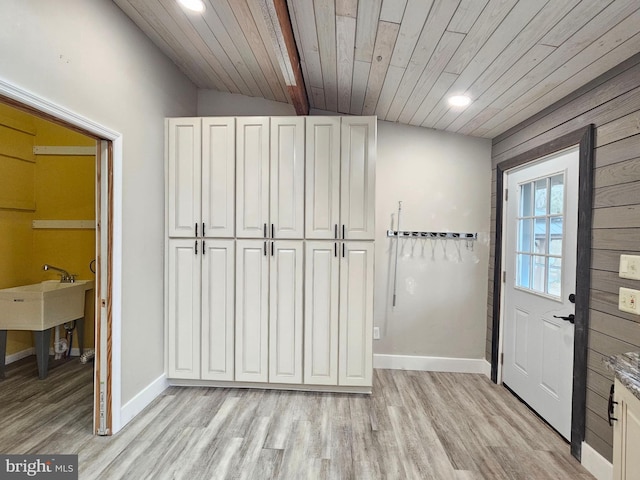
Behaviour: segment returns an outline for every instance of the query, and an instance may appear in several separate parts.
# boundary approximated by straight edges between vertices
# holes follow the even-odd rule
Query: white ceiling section
[[[380,119],[472,135],[492,138],[535,114],[640,51],[640,1],[629,0],[287,0],[311,108],[357,115],[377,114]],[[291,103],[261,6],[266,0],[207,0],[204,15],[187,13],[173,0],[114,0],[124,11],[198,86]],[[467,108],[448,107],[447,96],[466,93],[473,101]]]

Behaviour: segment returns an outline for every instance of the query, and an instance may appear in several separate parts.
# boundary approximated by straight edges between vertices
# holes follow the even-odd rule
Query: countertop
[[[614,372],[616,378],[640,400],[640,352],[630,352],[627,353],[610,356],[604,360],[605,365]]]

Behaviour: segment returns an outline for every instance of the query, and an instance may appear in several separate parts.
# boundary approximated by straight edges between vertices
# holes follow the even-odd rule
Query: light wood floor
[[[375,370],[374,395],[319,394],[235,389],[169,388],[115,437],[91,437],[92,368],[75,360],[51,371],[47,380],[37,381],[34,359],[26,359],[8,367],[7,379],[0,381],[0,453],[79,453],[80,479],[211,479],[215,478],[304,480],[311,479],[433,479],[437,480],[498,479],[593,479],[569,453],[569,445],[510,394],[481,375]]]

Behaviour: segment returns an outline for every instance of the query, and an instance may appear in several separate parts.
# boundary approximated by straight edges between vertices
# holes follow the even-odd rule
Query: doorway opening
[[[86,279],[84,298],[84,320],[65,322],[56,328],[46,323],[39,348],[38,369],[34,371],[33,358],[22,359],[23,380],[40,393],[43,389],[41,382],[49,376],[71,382],[70,388],[80,387],[81,379],[90,379],[94,382],[87,395],[87,386],[82,390],[87,404],[74,410],[89,417],[78,419],[82,425],[91,426],[87,433],[105,435],[112,434],[112,309],[113,207],[113,150],[112,141],[55,114],[65,111],[32,96],[26,104],[18,100],[25,93],[0,84],[0,120],[4,120],[6,132],[10,132],[8,159],[3,166],[12,176],[7,178],[9,198],[4,199],[7,222],[2,222],[14,230],[5,239],[13,238],[16,247],[11,258],[14,269],[1,279],[3,286],[32,284],[55,279],[54,272],[63,271],[77,275],[74,289]],[[8,332],[10,339],[7,355],[9,362],[34,352],[31,331]],[[69,369],[74,370],[68,375],[61,374]],[[79,358],[83,346],[85,355]],[[34,335],[37,345],[39,335]],[[96,354],[91,358],[91,348]]]
[[[527,165],[544,157],[578,145],[577,228],[575,266],[575,293],[573,297],[575,302],[571,399],[570,443],[572,455],[580,461],[582,444],[585,434],[586,406],[586,387],[589,315],[591,240],[592,181],[594,138],[594,127],[590,124],[588,127],[575,131],[498,164],[496,174],[497,192],[504,192],[507,177],[506,172]],[[495,383],[502,383],[504,372],[502,361],[505,341],[504,323],[506,279],[506,240],[505,221],[507,213],[507,204],[503,195],[498,195],[496,203],[496,246],[493,284],[494,298],[500,299],[494,303],[492,315],[493,319],[491,377]],[[554,255],[546,252],[543,259],[546,265]],[[529,280],[533,280],[533,272],[527,272]],[[558,312],[557,316],[570,316],[565,312]],[[554,216],[548,212],[544,214],[548,218]],[[547,281],[544,294],[549,286]],[[545,182],[550,182],[553,174]]]

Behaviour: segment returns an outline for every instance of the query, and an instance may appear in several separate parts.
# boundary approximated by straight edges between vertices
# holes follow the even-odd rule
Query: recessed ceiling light
[[[205,3],[201,0],[178,0],[179,3],[184,7],[192,11],[200,13],[204,12],[205,8]]]
[[[468,106],[471,102],[471,98],[465,95],[455,95],[448,98],[448,103],[452,106],[463,107]]]

